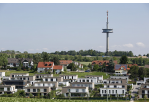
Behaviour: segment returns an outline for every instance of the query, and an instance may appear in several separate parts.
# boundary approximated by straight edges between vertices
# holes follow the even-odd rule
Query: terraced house
[[[58,88],[58,82],[35,82],[34,85],[36,87],[49,87],[54,88],[52,87],[57,88]]]
[[[0,85],[0,94],[5,94],[3,93],[11,94],[16,92],[15,85]]]
[[[48,81],[53,82],[63,82],[63,77],[45,77],[44,76],[43,81],[47,81],[46,82]]]
[[[101,83],[103,80],[103,76],[101,75],[86,75],[85,78],[97,78],[97,83]]]
[[[53,74],[35,74],[35,76],[37,80],[45,77],[53,77]]]
[[[145,98],[146,95],[146,98],[149,98],[149,83],[144,83],[146,84],[141,84],[141,87],[138,92],[139,98]]]
[[[90,82],[74,82],[69,84],[71,85],[69,86],[74,87],[87,87],[92,90],[94,89],[94,83]]]
[[[93,82],[95,84],[99,84],[97,82],[97,78],[79,78],[78,77],[77,82]]]
[[[118,97],[124,97],[127,91],[127,84],[126,79],[106,79],[104,80],[103,81],[104,87],[99,89],[101,90],[100,91],[101,97],[109,95],[107,96],[111,96],[110,95],[117,97],[118,94]]]
[[[15,76],[15,80],[23,80],[30,81],[34,81],[35,80],[35,76]]]
[[[47,86],[46,88],[46,86],[44,87],[38,86],[40,87],[36,86],[29,86],[25,87],[25,92],[28,97],[31,92],[34,96],[37,96],[37,94],[43,95],[43,96],[49,93],[50,91],[51,93],[51,87]]]
[[[29,76],[29,73],[14,73],[10,74],[10,78],[12,79],[15,79],[16,76]]]
[[[87,94],[89,97],[89,91],[88,87],[73,87],[70,86],[66,87],[62,87],[62,95],[63,93],[65,97],[70,97],[68,96],[73,97],[87,97]]]
[[[15,89],[25,89],[23,88],[27,85],[27,81],[25,80],[3,80],[3,84],[6,85],[15,85]]]
[[[63,81],[68,82],[73,82],[77,81],[78,77],[78,75],[60,75],[60,77],[63,77]]]

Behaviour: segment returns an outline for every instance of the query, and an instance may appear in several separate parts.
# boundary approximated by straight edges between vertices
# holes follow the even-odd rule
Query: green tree
[[[8,60],[7,59],[8,57],[6,53],[0,53],[0,66],[2,66],[7,69]]]
[[[120,59],[120,64],[127,64],[128,63],[128,59],[126,55],[123,55]]]
[[[31,92],[29,95],[30,98],[33,98],[33,94]]]
[[[42,52],[43,63],[44,62],[49,62],[49,56],[47,52]]]
[[[138,75],[142,80],[146,75],[146,69],[144,67],[140,67],[138,71]]]
[[[113,59],[110,59],[109,62],[108,68],[110,72],[114,72],[114,64]]]
[[[60,65],[59,58],[55,56],[52,60],[54,63],[54,65]]]
[[[92,66],[89,62],[88,66],[91,70],[92,68]]]
[[[77,68],[75,64],[74,63],[70,63],[67,67],[67,69],[71,69],[72,71],[76,71],[76,67]]]
[[[98,71],[99,67],[99,65],[98,64],[94,64],[93,71]]]

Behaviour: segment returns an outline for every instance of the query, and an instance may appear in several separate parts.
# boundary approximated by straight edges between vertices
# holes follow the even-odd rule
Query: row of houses
[[[35,96],[39,93],[42,95],[45,95],[55,89],[60,89],[62,90],[62,94],[66,97],[70,96],[73,97],[85,97],[90,96],[89,90],[93,90],[95,89],[95,85],[102,84],[105,86],[101,88],[100,89],[100,93],[101,97],[108,95],[106,94],[116,96],[117,94],[121,97],[125,96],[125,94],[127,91],[127,85],[128,77],[126,76],[112,76],[108,79],[103,79],[103,76],[98,76],[86,75],[85,78],[78,78],[78,75],[60,75],[57,77],[53,77],[53,74],[37,74],[33,76],[29,76],[29,74],[27,73],[13,73],[12,75],[11,73],[9,79],[4,77],[3,76],[2,85],[0,85],[1,93],[4,94],[4,92],[11,93],[13,93],[17,91],[17,89],[24,89],[27,96],[31,93]],[[6,87],[10,88],[8,92],[7,90]]]

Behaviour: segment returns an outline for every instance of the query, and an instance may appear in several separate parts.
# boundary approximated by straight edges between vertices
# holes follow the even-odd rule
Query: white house
[[[103,75],[86,75],[85,78],[97,78],[97,83],[102,83],[103,79]]]
[[[65,97],[70,97],[68,96],[73,97],[87,97],[87,94],[89,97],[89,91],[88,87],[74,87],[69,86],[65,87],[62,87],[62,95],[63,93]]]
[[[95,84],[99,84],[97,82],[97,78],[79,78],[78,77],[77,82],[93,82]]]
[[[0,72],[0,76],[2,79],[5,75],[5,72]]]
[[[136,85],[139,85],[144,84],[148,82],[149,84],[149,77],[144,77],[144,80],[136,81]]]
[[[78,75],[60,75],[60,77],[63,77],[63,81],[70,82],[74,82],[78,79]]]
[[[37,72],[42,72],[49,71],[53,72],[54,69],[56,73],[56,74],[60,74],[59,73],[64,71],[64,67],[60,65],[54,65],[54,62],[40,62],[39,61],[38,66]]]
[[[149,98],[149,84],[147,83],[144,84],[141,84],[141,87],[138,92],[139,98],[144,98],[146,94],[147,98]]]
[[[129,77],[127,76],[110,76],[110,79],[126,79],[127,80],[127,84],[128,82]]]
[[[117,97],[117,96],[120,97],[124,97],[127,91],[127,84],[126,79],[107,79],[103,80],[104,87],[99,89],[101,90],[100,91],[101,97],[109,95],[107,96],[111,96],[110,95]]]

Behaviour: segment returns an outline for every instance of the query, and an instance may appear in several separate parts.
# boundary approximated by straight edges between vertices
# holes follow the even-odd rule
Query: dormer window
[[[51,64],[48,65],[51,66]]]
[[[44,65],[47,66],[47,64]]]
[[[121,67],[121,70],[124,70],[124,67]]]
[[[102,62],[98,63],[101,64],[101,63]]]

